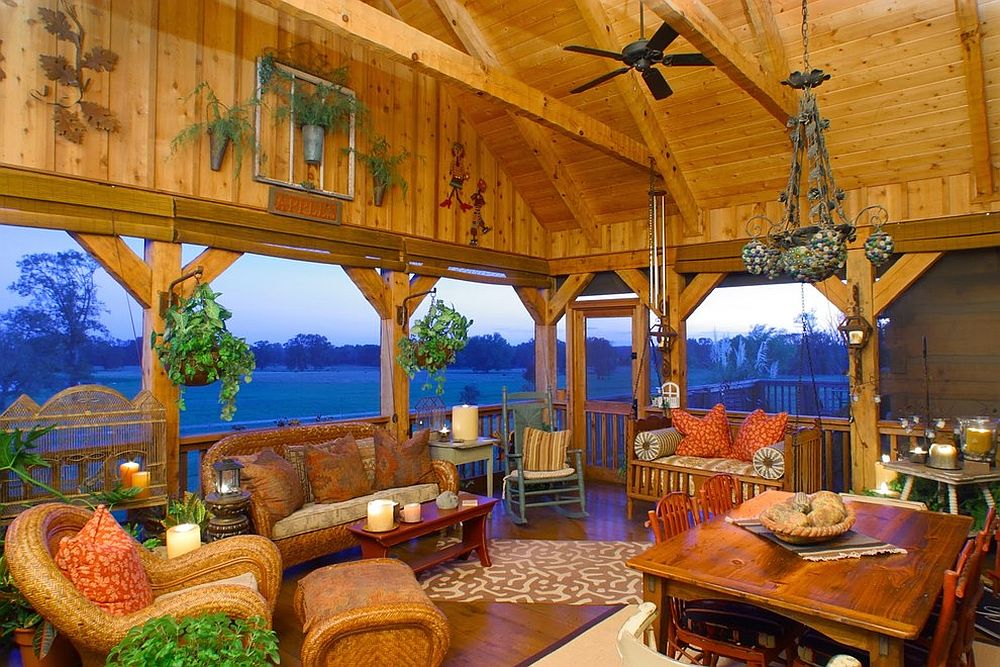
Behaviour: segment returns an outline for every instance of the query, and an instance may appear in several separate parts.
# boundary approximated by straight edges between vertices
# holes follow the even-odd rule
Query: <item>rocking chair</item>
[[[569,518],[584,518],[588,516],[586,512],[582,452],[579,448],[568,448],[572,435],[570,431],[551,431],[555,415],[550,392],[509,392],[502,387],[502,402],[501,430],[503,446],[507,448],[502,496],[513,522],[520,525],[526,523],[526,507],[551,506]],[[579,504],[579,511],[568,511],[562,506]]]

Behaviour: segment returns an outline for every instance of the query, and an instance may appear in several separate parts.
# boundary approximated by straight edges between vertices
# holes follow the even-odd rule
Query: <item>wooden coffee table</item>
[[[486,527],[486,520],[498,500],[463,492],[459,496],[459,507],[449,510],[439,509],[433,500],[421,504],[421,521],[417,523],[400,523],[393,530],[385,532],[372,532],[364,529],[367,520],[362,520],[347,527],[360,543],[363,559],[387,557],[391,547],[408,541],[414,538],[424,536],[454,525],[463,524],[462,542],[419,558],[408,564],[416,574],[440,563],[456,558],[467,558],[473,550],[477,552],[481,563],[485,568],[491,566]],[[476,500],[478,505],[462,507],[463,500]]]

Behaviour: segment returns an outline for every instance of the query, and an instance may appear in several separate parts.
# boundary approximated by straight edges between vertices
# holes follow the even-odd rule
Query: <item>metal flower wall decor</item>
[[[788,180],[779,197],[784,206],[783,218],[777,223],[762,215],[753,216],[747,223],[747,232],[753,238],[743,247],[742,258],[748,273],[776,278],[784,273],[800,282],[818,282],[830,277],[846,264],[847,243],[855,240],[857,224],[866,214],[873,231],[865,244],[866,257],[877,266],[886,261],[894,251],[893,238],[881,228],[888,220],[887,210],[880,205],[868,206],[851,223],[842,207],[845,194],[834,181],[824,135],[830,121],[821,117],[813,90],[831,76],[818,69],[810,69],[808,47],[808,20],[807,1],[802,1],[802,32],[804,55],[803,72],[794,71],[782,83],[802,92],[797,115],[789,118],[787,125],[793,150]],[[800,191],[803,165],[808,166],[807,212],[804,225],[800,205]]]

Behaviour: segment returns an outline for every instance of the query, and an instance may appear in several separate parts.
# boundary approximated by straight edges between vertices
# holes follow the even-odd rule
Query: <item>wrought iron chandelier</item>
[[[810,69],[809,54],[807,0],[802,1],[803,72],[794,71],[781,83],[802,91],[796,116],[789,118],[787,125],[793,150],[787,185],[778,197],[785,210],[778,223],[763,215],[755,215],[747,221],[747,231],[752,239],[743,247],[742,258],[747,272],[773,279],[784,273],[798,281],[812,283],[827,279],[846,264],[848,243],[855,240],[858,222],[866,215],[873,231],[865,243],[866,256],[876,267],[886,261],[895,249],[890,235],[880,228],[888,221],[888,212],[880,205],[867,206],[850,222],[842,206],[845,195],[834,181],[824,135],[830,121],[821,117],[813,90],[831,76],[818,69]],[[807,216],[800,213],[800,193],[803,166],[808,166]]]

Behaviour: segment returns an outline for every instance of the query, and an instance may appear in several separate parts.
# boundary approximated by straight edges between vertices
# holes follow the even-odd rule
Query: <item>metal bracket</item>
[[[159,292],[159,317],[164,317],[167,310],[174,300],[174,296],[173,291],[176,286],[186,280],[193,278],[200,282],[203,272],[203,266],[197,266],[194,270],[184,274],[170,283],[166,291]]]
[[[406,307],[406,302],[412,299],[418,298],[427,295],[427,294],[436,295],[436,287],[430,290],[410,295],[403,299],[403,303],[397,307],[396,316],[398,326],[405,326],[408,320],[409,314]]]

